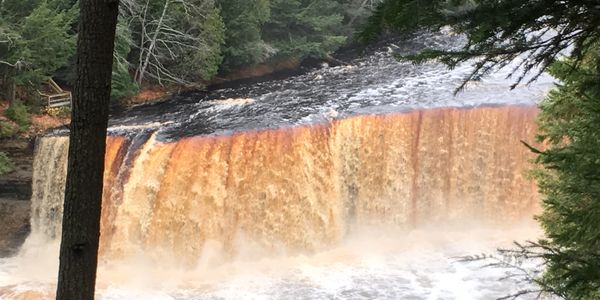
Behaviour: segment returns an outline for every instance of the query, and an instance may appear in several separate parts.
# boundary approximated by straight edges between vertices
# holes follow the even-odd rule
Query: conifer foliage
[[[600,48],[593,48],[583,57],[578,67],[573,69],[574,60],[566,60],[553,64],[549,71],[562,82],[541,104],[539,141],[546,142],[550,147],[539,155],[537,161],[542,167],[534,173],[543,197],[544,212],[539,218],[547,237],[541,244],[549,250],[545,254],[547,272],[542,279],[542,284],[550,287],[553,292],[568,299],[600,299]]]
[[[594,43],[600,39],[600,8],[597,0],[565,1],[540,0],[536,1],[514,0],[507,1],[455,0],[387,0],[380,5],[370,18],[369,23],[360,35],[362,41],[367,42],[387,32],[398,32],[409,34],[424,30],[437,30],[444,26],[451,26],[454,32],[464,34],[468,40],[461,49],[447,51],[436,49],[428,49],[417,55],[407,56],[403,58],[417,62],[437,59],[452,68],[459,64],[475,60],[473,72],[465,79],[465,83],[471,80],[478,80],[497,69],[506,66],[515,60],[519,63],[512,73],[515,77],[515,86],[524,80],[526,74],[533,71],[533,76],[525,81],[532,82],[568,48],[575,66],[581,62],[584,55]]]

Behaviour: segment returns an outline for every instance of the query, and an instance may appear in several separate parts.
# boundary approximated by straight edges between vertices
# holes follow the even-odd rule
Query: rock
[[[7,199],[0,199],[0,257],[7,257],[15,254],[23,243],[30,232],[30,227],[29,223],[30,219],[30,201],[18,201]]]

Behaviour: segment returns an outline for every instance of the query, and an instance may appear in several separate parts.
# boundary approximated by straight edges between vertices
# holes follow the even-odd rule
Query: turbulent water
[[[538,233],[528,221],[538,209],[535,185],[524,177],[532,157],[519,140],[534,141],[536,104],[552,83],[546,76],[534,85],[509,91],[506,74],[498,73],[455,97],[453,91],[469,69],[464,66],[451,71],[434,64],[417,67],[396,62],[386,48],[340,67],[320,69],[294,78],[213,92],[185,94],[163,104],[138,107],[113,118],[107,145],[100,251],[99,294],[106,299],[272,299],[486,299],[502,296],[524,287],[515,280],[498,281],[509,269],[482,269],[475,263],[456,262],[456,256],[490,251],[515,239],[535,238]],[[55,276],[68,138],[58,135],[41,138],[36,147],[32,204],[32,234],[17,257],[0,261],[0,298],[34,299],[51,295]],[[425,42],[451,47],[458,43],[454,37],[428,37]]]

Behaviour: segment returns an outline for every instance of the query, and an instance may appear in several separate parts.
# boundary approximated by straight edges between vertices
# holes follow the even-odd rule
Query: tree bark
[[[93,299],[94,297],[99,242],[104,163],[108,117],[115,32],[118,12],[118,0],[81,0],[80,6],[79,32],[76,57],[76,79],[74,90],[67,177],[65,193],[59,273],[56,298],[61,300],[82,299]]]
[[[14,78],[16,71],[15,71],[13,66],[7,63],[4,64],[7,65],[3,80],[3,86],[4,90],[3,93],[6,98],[8,102],[10,107],[15,104],[16,96],[16,84]]]
[[[16,100],[16,84],[13,78],[12,77],[8,79],[7,78],[6,87],[6,96],[9,103],[9,107],[13,106]]]

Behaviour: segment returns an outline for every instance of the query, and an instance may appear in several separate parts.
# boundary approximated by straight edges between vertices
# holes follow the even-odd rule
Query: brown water
[[[523,177],[532,156],[519,140],[533,140],[537,110],[531,107],[508,106],[470,109],[434,109],[378,116],[358,116],[326,124],[241,133],[227,136],[204,136],[184,138],[175,142],[159,142],[151,137],[136,149],[127,137],[111,136],[108,140],[102,222],[101,252],[108,257],[122,257],[140,250],[164,252],[179,257],[185,264],[197,260],[206,240],[218,241],[229,251],[235,251],[232,243],[239,232],[267,247],[284,247],[301,250],[316,250],[339,242],[354,225],[392,224],[400,228],[409,229],[420,225],[461,222],[467,220],[496,224],[518,220],[531,216],[538,206],[535,185]],[[67,141],[65,137],[43,137],[37,149],[36,178],[34,204],[34,229],[55,238],[60,229],[60,197],[64,183]],[[47,162],[58,164],[50,173]]]
[[[223,277],[225,282],[243,269],[273,256],[266,265],[272,280],[274,265],[297,266],[298,257],[309,255],[312,269],[330,265],[318,264],[326,253],[351,257],[340,274],[353,274],[369,282],[373,272],[387,278],[412,286],[416,285],[396,273],[407,261],[403,254],[416,256],[433,251],[425,260],[437,262],[438,274],[452,277],[458,271],[446,257],[464,252],[457,251],[457,240],[463,251],[471,248],[469,244],[485,240],[505,243],[519,236],[513,225],[528,219],[538,210],[536,186],[524,177],[532,156],[519,140],[532,141],[536,127],[534,121],[538,109],[528,106],[464,108],[441,108],[391,114],[358,116],[315,125],[236,133],[231,135],[187,137],[172,142],[155,140],[154,135],[109,136],[108,140],[102,217],[100,291],[135,278],[155,287],[170,283],[172,297],[212,296],[206,289],[206,273]],[[19,298],[48,296],[53,289],[61,215],[61,195],[63,191],[68,141],[67,137],[44,137],[38,142],[35,160],[32,234],[18,258],[6,263],[4,277],[0,274],[0,297]],[[360,268],[361,253],[380,253],[391,269],[372,271],[370,263]],[[311,298],[326,298],[300,289],[291,292]],[[519,230],[528,238],[535,238],[528,225]],[[107,293],[109,298],[130,298],[122,292]],[[267,291],[258,291],[258,295],[286,298],[285,293],[278,296]],[[306,280],[288,276],[291,286]],[[408,295],[390,288],[392,295]],[[146,298],[145,294],[134,294],[133,298]],[[492,289],[487,295],[502,295]],[[509,236],[502,233],[512,227]],[[347,241],[359,241],[360,247]]]

